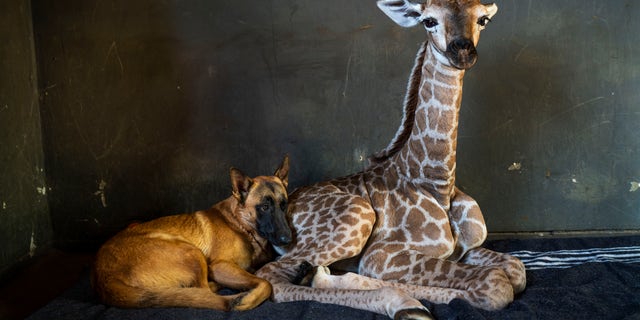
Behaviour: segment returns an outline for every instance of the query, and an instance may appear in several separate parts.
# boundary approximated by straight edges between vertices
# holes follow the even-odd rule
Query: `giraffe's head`
[[[403,27],[411,27],[422,23],[428,32],[428,42],[435,50],[436,55],[441,62],[459,69],[467,69],[473,66],[477,59],[476,47],[480,33],[498,10],[495,4],[483,4],[478,0],[428,0],[422,4],[413,3],[407,0],[380,0],[376,3],[380,9],[399,25]]]

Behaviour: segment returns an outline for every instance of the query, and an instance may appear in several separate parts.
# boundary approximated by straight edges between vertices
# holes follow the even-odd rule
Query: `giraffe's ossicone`
[[[401,124],[389,146],[371,158],[371,165],[362,172],[298,189],[289,198],[290,221],[295,231],[295,241],[291,246],[279,249],[282,258],[265,266],[257,272],[272,283],[274,301],[312,300],[343,305],[372,311],[403,319],[430,319],[430,313],[417,299],[425,299],[435,303],[447,303],[456,298],[464,299],[474,306],[489,310],[502,308],[512,301],[515,294],[524,290],[526,281],[524,266],[519,260],[511,256],[481,248],[487,234],[484,219],[476,201],[455,187],[457,133],[464,72],[476,63],[478,36],[498,10],[496,4],[483,4],[476,0],[429,0],[421,5],[404,0],[382,0],[377,2],[379,8],[401,27],[409,27],[422,24],[427,32],[427,39],[419,49],[409,81]],[[311,287],[294,284],[293,280],[299,278],[299,267],[306,263],[318,267]],[[333,277],[328,271],[336,263],[351,265],[357,272]]]

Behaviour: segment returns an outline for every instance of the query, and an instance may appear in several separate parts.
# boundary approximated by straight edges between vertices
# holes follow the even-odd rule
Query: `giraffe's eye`
[[[479,18],[477,22],[480,26],[487,26],[485,25],[492,21],[491,20],[488,16],[483,16]]]
[[[432,28],[438,25],[438,20],[432,17],[429,17],[425,19],[424,18],[423,23],[426,29]]]

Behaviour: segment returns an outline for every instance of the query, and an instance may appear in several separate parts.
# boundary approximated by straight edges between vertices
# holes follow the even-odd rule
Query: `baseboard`
[[[566,231],[546,231],[514,232],[489,232],[487,239],[490,240],[506,239],[511,238],[556,238],[579,237],[601,237],[624,236],[640,235],[640,230],[631,229],[627,230],[588,230]]]

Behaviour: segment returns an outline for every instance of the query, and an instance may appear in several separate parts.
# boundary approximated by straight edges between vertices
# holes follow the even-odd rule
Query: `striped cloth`
[[[509,252],[509,254],[518,258],[524,263],[527,270],[562,268],[567,268],[586,263],[620,262],[623,263],[640,263],[640,246],[630,246],[628,247],[595,248],[576,250],[563,250],[542,252],[530,251],[525,250]]]

